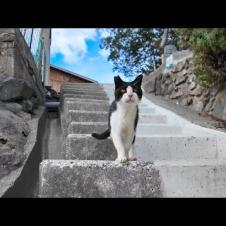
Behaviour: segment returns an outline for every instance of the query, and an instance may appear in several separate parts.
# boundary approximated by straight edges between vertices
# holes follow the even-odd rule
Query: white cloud
[[[99,37],[101,38],[105,38],[109,36],[110,36],[110,29],[106,29],[106,28],[104,29],[98,29]],[[97,52],[103,57],[106,58],[110,55],[110,51],[105,49],[101,49]]]
[[[105,38],[109,36],[110,36],[110,29],[98,29],[99,35],[100,33],[100,38]]]
[[[80,62],[84,57],[87,52],[87,47],[86,40],[96,40],[97,34],[96,29],[52,29],[52,35],[51,52],[51,56],[55,56],[57,53],[61,53],[63,56],[65,62],[69,64],[75,64]]]
[[[105,58],[106,58],[110,55],[110,51],[105,49],[102,49],[98,51],[99,54]]]

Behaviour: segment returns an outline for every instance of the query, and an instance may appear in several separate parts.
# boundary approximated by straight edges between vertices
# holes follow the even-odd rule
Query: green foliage
[[[148,74],[154,70],[154,64],[157,68],[161,63],[161,57],[162,49],[160,49],[160,45],[164,29],[132,28],[120,28],[116,29],[110,29],[110,35],[102,40],[100,48],[110,50],[110,54],[108,60],[113,62],[113,70],[123,73],[126,76],[133,76],[142,73]],[[168,29],[167,41],[166,44],[173,43],[180,49],[186,49],[190,48],[194,54],[193,60],[194,66],[194,73],[199,84],[204,87],[210,87],[225,81],[226,75],[226,28],[178,28],[174,29]]]
[[[182,49],[188,49],[190,46],[189,40],[192,32],[194,30],[191,28],[177,28],[172,30],[176,31],[175,32],[177,36],[177,43],[179,48]]]
[[[102,40],[101,43],[100,48],[110,50],[110,54],[108,60],[113,62],[113,71],[117,71],[122,73],[127,77],[136,75],[142,73],[150,73],[154,68],[154,61],[157,68],[161,63],[160,54],[160,49],[159,47],[163,30],[164,29],[158,29],[136,28],[119,28],[117,29],[110,29],[110,35]]]
[[[194,73],[196,77],[197,82],[202,86],[208,88],[214,86],[223,82],[226,80],[226,64],[225,66],[226,58],[226,29],[222,28],[196,28],[192,29],[186,28],[181,29],[174,29],[178,37],[178,45],[182,48],[189,48],[193,50],[194,54],[193,60],[194,62]]]

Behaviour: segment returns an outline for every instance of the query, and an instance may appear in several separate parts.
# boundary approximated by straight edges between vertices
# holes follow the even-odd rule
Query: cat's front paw
[[[118,157],[115,161],[119,163],[123,163],[127,161],[128,159],[125,157]]]
[[[130,161],[136,161],[138,159],[134,156],[131,156],[127,159]]]

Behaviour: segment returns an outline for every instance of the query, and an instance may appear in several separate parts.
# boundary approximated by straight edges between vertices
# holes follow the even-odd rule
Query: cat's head
[[[126,82],[122,80],[119,76],[115,76],[114,78],[115,86],[115,99],[118,103],[120,101],[126,104],[138,104],[139,102],[142,98],[142,91],[141,87],[143,75],[139,75],[134,81],[130,82]]]

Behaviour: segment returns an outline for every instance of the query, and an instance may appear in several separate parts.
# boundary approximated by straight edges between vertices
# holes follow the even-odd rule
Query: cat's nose
[[[133,94],[128,94],[128,97],[131,98],[132,98]]]

